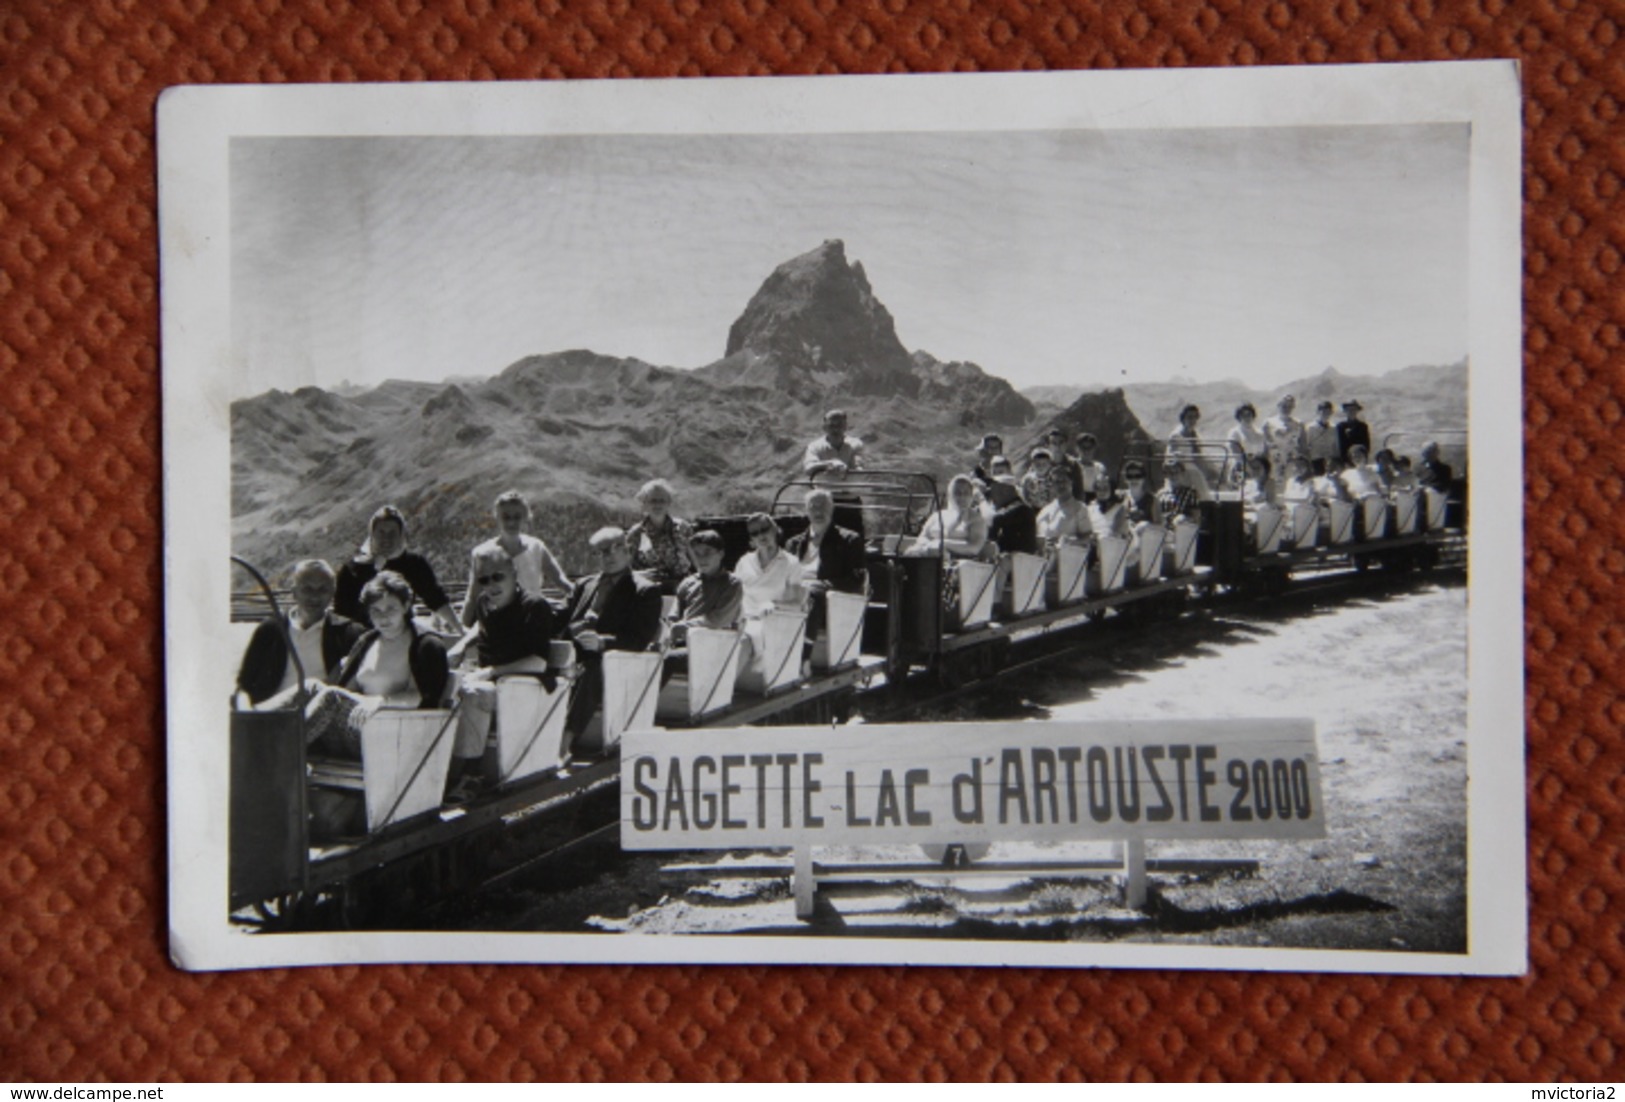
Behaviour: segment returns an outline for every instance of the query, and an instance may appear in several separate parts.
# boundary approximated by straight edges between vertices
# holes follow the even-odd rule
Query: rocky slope
[[[763,508],[783,481],[798,474],[804,446],[818,434],[824,409],[845,406],[871,465],[947,474],[964,468],[982,431],[1019,432],[1034,416],[1033,406],[1005,382],[976,366],[903,349],[889,313],[839,241],[831,241],[776,268],[731,327],[722,360],[690,372],[580,349],[526,357],[487,380],[468,378],[445,384],[392,382],[344,396],[309,387],[290,395],[274,391],[233,404],[233,532],[236,552],[278,571],[300,557],[343,558],[364,537],[366,516],[386,501],[401,507],[412,521],[412,541],[443,572],[462,572],[468,547],[491,534],[490,503],[510,486],[528,494],[537,513],[536,529],[572,568],[585,569],[579,546],[594,527],[635,518],[634,491],[648,477],[667,477],[677,490],[680,515],[693,516]]]

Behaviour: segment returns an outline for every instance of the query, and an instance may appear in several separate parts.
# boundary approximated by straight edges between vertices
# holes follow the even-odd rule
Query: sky
[[[982,133],[233,139],[231,155],[232,312],[235,398],[276,389],[494,374],[523,356],[579,348],[687,369],[722,358],[729,327],[775,266],[837,237],[850,260],[862,263],[905,348],[976,363],[1018,387],[1234,379],[1263,390],[1326,369],[1371,375],[1419,363],[1455,363],[1467,354],[1468,129],[1461,125],[1110,131],[1059,130]]]

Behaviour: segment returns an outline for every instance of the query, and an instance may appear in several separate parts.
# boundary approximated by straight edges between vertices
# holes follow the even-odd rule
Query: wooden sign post
[[[718,729],[673,734],[652,729],[627,732],[622,747],[621,846],[629,851],[793,847],[795,854],[794,894],[799,915],[811,914],[815,877],[812,847],[899,844],[982,846],[1007,841],[1122,841],[1127,903],[1142,907],[1147,897],[1146,841],[1156,839],[1314,839],[1326,836],[1313,721],[1268,718],[1253,719],[854,726],[838,728]]]

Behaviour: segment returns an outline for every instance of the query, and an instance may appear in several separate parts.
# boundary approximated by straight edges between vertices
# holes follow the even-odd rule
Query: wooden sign
[[[1270,719],[1176,720],[868,726],[627,732],[622,747],[622,847],[635,850],[800,845],[986,842],[1023,839],[1319,838],[1326,835],[1313,721]]]

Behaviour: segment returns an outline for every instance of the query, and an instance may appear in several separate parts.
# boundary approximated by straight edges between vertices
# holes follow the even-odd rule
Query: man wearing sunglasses
[[[510,556],[494,543],[476,548],[472,564],[477,593],[474,624],[447,655],[454,668],[470,653],[475,656],[475,667],[463,670],[458,689],[462,704],[451,772],[450,801],[463,802],[485,785],[479,769],[489,735],[496,697],[496,679],[506,675],[528,674],[540,677],[550,692],[557,686],[546,662],[550,643],[563,632],[565,622],[561,611],[542,595],[519,590],[517,570]]]

